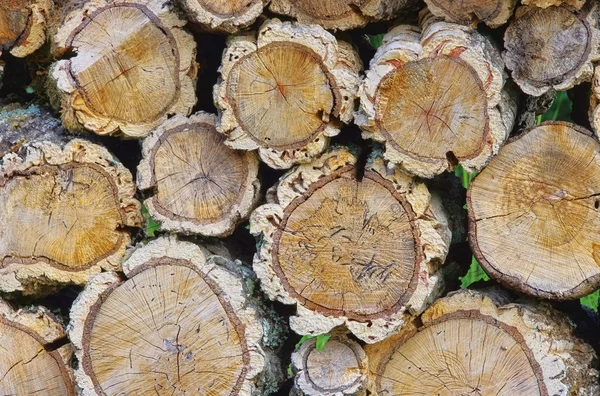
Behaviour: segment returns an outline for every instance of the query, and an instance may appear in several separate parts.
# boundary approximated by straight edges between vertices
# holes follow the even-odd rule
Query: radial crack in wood
[[[284,176],[268,195],[268,203],[255,210],[250,221],[250,232],[260,236],[260,244],[254,260],[254,268],[267,295],[284,303],[297,305],[297,313],[290,321],[292,329],[301,334],[320,334],[344,324],[358,337],[366,342],[374,342],[387,336],[405,323],[410,316],[423,311],[431,300],[441,293],[443,286],[439,269],[445,258],[451,236],[443,210],[438,200],[431,197],[424,184],[415,181],[401,172],[388,169],[381,156],[375,155],[364,171],[363,179],[358,179],[357,158],[346,149],[336,147],[309,164],[302,165]]]
[[[235,149],[252,150],[258,149],[261,159],[273,168],[288,168],[297,163],[305,163],[326,149],[330,137],[338,134],[342,125],[351,121],[359,80],[358,74],[362,67],[357,54],[349,44],[336,41],[335,37],[319,26],[296,24],[275,19],[265,22],[256,36],[233,36],[228,42],[220,69],[221,77],[214,90],[215,103],[222,113],[217,129],[227,136],[226,144]]]
[[[143,247],[136,249],[123,265],[126,279],[122,279],[115,273],[105,273],[92,278],[73,306],[68,331],[80,363],[75,373],[77,383],[85,395],[174,393],[201,395],[240,395],[261,394],[261,382],[268,364],[277,365],[278,361],[267,349],[263,349],[263,323],[255,304],[246,293],[245,282],[237,268],[240,262],[231,262],[191,243],[165,237],[153,241]]]
[[[488,274],[511,288],[543,298],[572,299],[588,295],[600,286],[600,218],[598,214],[600,202],[600,143],[587,131],[573,124],[559,122],[542,124],[523,133],[506,145],[470,185],[467,197],[469,220],[469,241],[475,255]]]
[[[103,270],[119,270],[123,256],[130,240],[130,232],[124,227],[139,226],[141,222],[140,203],[134,198],[135,188],[130,172],[103,147],[75,138],[62,149],[58,145],[48,142],[35,142],[27,147],[25,159],[15,154],[8,154],[4,158],[0,174],[0,222],[3,226],[0,232],[0,291],[7,292],[19,291],[25,294],[36,294],[52,292],[53,287],[68,284],[84,284],[90,276]]]
[[[303,343],[292,355],[292,368],[295,373],[293,394],[297,396],[364,396],[367,373],[367,360],[364,350],[359,344],[340,332],[335,332],[325,345],[323,350],[316,350],[317,339],[313,338]]]
[[[51,0],[3,0],[0,6],[0,56],[3,50],[9,51],[11,55],[21,58],[31,54],[42,46],[46,40],[46,31],[50,13],[53,5]]]
[[[580,11],[565,5],[558,7],[541,8],[536,6],[520,6],[515,13],[515,17],[506,30],[504,38],[505,48],[503,55],[507,68],[512,71],[512,77],[525,93],[535,96],[539,96],[550,90],[567,90],[584,81],[590,81],[593,73],[592,62],[600,59],[600,32],[598,28],[598,2],[591,2]]]
[[[327,29],[336,30],[347,30],[365,26],[366,23],[396,18],[403,11],[416,8],[417,1],[412,0],[292,0],[271,0],[269,8],[271,12],[290,16],[304,23],[318,24]]]
[[[486,38],[469,27],[443,22],[435,22],[430,14],[422,13],[423,31],[408,25],[397,26],[384,36],[383,44],[377,51],[359,91],[360,107],[354,121],[363,131],[363,138],[370,138],[386,144],[386,158],[410,173],[421,177],[430,178],[454,167],[458,162],[469,172],[480,170],[506,140],[513,126],[516,113],[516,101],[512,92],[505,87],[504,65],[497,50]]]
[[[471,24],[476,25],[480,22],[485,23],[488,27],[496,28],[505,24],[512,15],[514,9],[517,4],[518,0],[468,0],[464,1],[448,0],[425,0],[428,8],[434,15],[444,18],[446,21],[468,25]]]
[[[188,115],[196,102],[195,83],[197,74],[196,45],[193,37],[181,27],[186,23],[179,19],[163,0],[109,2],[100,0],[84,3],[81,7],[69,12],[54,38],[55,56],[61,59],[51,68],[51,76],[60,102],[63,121],[66,127],[72,130],[86,128],[98,134],[121,134],[126,137],[137,138],[143,137],[173,114]]]
[[[179,0],[183,6],[189,19],[193,22],[200,25],[203,29],[211,31],[229,33],[234,33],[251,25],[261,15],[268,0]]]
[[[366,351],[369,361],[370,389],[376,395],[411,395],[421,394],[447,396],[472,394],[506,396],[518,395],[541,396],[564,394],[594,395],[599,393],[598,372],[592,368],[592,360],[596,357],[592,348],[574,336],[571,326],[565,317],[546,304],[533,302],[509,303],[504,296],[496,295],[499,291],[479,291],[463,290],[451,293],[438,301],[422,315],[422,326],[413,323],[394,336],[380,343],[366,346]]]
[[[70,363],[72,355],[72,349],[70,344],[66,342],[66,335],[63,329],[48,310],[42,307],[35,307],[14,311],[7,302],[0,300],[0,395],[41,395],[72,396],[76,395]],[[52,345],[61,345],[56,348]]]
[[[160,223],[162,229],[187,234],[193,233],[208,236],[226,236],[232,233],[237,225],[248,217],[260,197],[260,184],[258,180],[258,157],[252,152],[233,150],[223,144],[225,137],[215,130],[216,117],[207,113],[198,113],[191,117],[176,116],[170,119],[154,131],[143,142],[143,159],[138,167],[137,184],[141,190],[152,189],[155,194],[144,202],[151,216]]]

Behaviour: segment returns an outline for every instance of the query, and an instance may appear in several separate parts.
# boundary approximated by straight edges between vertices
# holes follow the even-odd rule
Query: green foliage
[[[476,172],[472,173],[466,172],[460,164],[456,165],[456,166],[454,171],[455,175],[461,179],[461,182],[464,188],[467,189],[469,185],[472,180],[477,174]]]
[[[159,231],[160,227],[158,223],[153,220],[149,213],[147,208],[143,204],[141,210],[141,211],[145,221],[144,222],[144,232],[147,237],[154,237],[156,232]]]
[[[331,337],[331,335],[324,334],[316,335],[316,341],[315,346],[316,350],[321,351],[323,351],[326,344],[329,340]],[[315,338],[314,336],[310,335],[304,335],[295,346],[296,349],[300,347],[303,343],[314,338]]]
[[[384,35],[382,32],[381,34],[373,35],[366,35],[367,38],[370,44],[374,49],[378,49],[382,44],[382,42]]]
[[[291,363],[290,363],[287,368],[287,374],[288,378],[290,378],[294,376]]]
[[[304,335],[295,346],[295,349],[297,349],[305,342],[313,338],[315,336],[309,335]]]
[[[490,279],[474,256],[472,256],[471,264],[469,269],[465,276],[458,278],[461,282],[461,288],[466,288],[472,284],[481,281],[489,281]]]
[[[559,91],[550,108],[543,114],[538,116],[536,119],[538,125],[545,121],[564,121],[573,122],[571,115],[573,107],[573,104],[566,91]]]
[[[585,306],[591,309],[595,312],[598,312],[600,295],[600,290],[598,290],[593,293],[580,299],[581,306]]]

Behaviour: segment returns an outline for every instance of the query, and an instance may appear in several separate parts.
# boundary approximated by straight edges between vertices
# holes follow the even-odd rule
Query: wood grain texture
[[[234,33],[251,25],[262,14],[264,6],[269,2],[266,0],[230,0],[226,1],[218,0],[179,0],[186,12],[186,16],[193,22],[197,24],[204,30],[223,33]]]
[[[499,27],[506,23],[512,15],[513,11],[517,4],[518,0],[463,0],[459,1],[453,0],[425,0],[428,8],[433,14],[449,22],[458,23],[467,25],[471,24],[476,25],[482,22],[488,26],[494,28]]]

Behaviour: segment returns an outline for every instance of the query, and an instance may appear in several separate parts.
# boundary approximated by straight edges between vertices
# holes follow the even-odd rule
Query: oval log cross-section
[[[191,21],[197,24],[204,30],[229,33],[234,33],[250,25],[262,14],[263,8],[267,1],[263,0],[182,0],[181,3],[185,9],[187,15]]]
[[[8,51],[14,56],[22,58],[31,54],[42,46],[46,40],[46,26],[52,6],[52,0],[7,0],[0,3],[0,55],[4,49]]]
[[[433,268],[440,264],[447,251],[447,230],[444,216],[435,205],[425,187],[399,172],[388,173],[381,157],[376,156],[363,172],[362,178],[358,179],[355,157],[344,149],[336,149],[325,154],[313,163],[300,167],[282,178],[277,186],[277,198],[272,194],[267,196],[271,202],[257,209],[251,220],[251,232],[264,234],[254,266],[266,292],[285,303],[298,304],[298,316],[292,320],[292,328],[301,334],[325,332],[336,325],[346,322],[357,336],[372,341],[403,323],[406,306],[422,306],[425,294],[436,293],[437,270],[429,271],[426,263],[434,262]],[[424,245],[436,245],[431,256],[424,255]],[[426,211],[431,217],[429,222],[419,221]]]
[[[61,27],[55,39],[58,56],[68,51],[74,51],[76,55],[67,60],[59,61],[54,68],[53,77],[56,81],[59,93],[63,98],[63,120],[69,129],[76,129],[80,125],[99,134],[113,134],[119,131],[129,137],[142,137],[173,113],[188,114],[196,101],[193,86],[197,67],[193,58],[196,50],[193,38],[178,27],[177,18],[163,9],[162,2],[152,1],[143,5],[132,1],[107,4],[103,6],[93,3],[71,12],[69,20],[82,21],[78,26],[68,22]]]
[[[115,273],[104,273],[93,278],[73,307],[71,314],[70,335],[81,363],[76,372],[77,384],[89,394],[146,394],[171,392],[201,395],[245,395],[260,389],[265,357],[261,344],[263,336],[261,318],[252,304],[248,305],[241,275],[234,270],[233,263],[222,264],[226,260],[190,243],[179,242],[172,238],[160,238],[135,251],[123,265],[127,277],[124,281]]]
[[[155,130],[143,143],[143,159],[138,168],[138,186],[142,189],[152,189],[155,195],[145,201],[149,213],[161,224],[161,228],[181,233],[196,233],[207,236],[225,236],[230,234],[240,222],[246,219],[259,197],[260,184],[257,178],[258,172],[258,159],[254,153],[245,151],[233,150],[222,143],[226,138],[215,130],[216,117],[205,113],[199,113],[189,118],[178,116],[174,117]]]
[[[119,267],[121,258],[130,239],[126,226],[136,226],[140,224],[139,204],[133,197],[135,190],[130,173],[103,148],[82,140],[73,140],[62,150],[52,143],[34,143],[23,163],[14,155],[6,155],[0,186],[0,222],[6,226],[0,233],[0,289],[5,292],[20,290],[26,293],[42,292],[45,284],[75,283],[84,284],[90,275],[104,269]]]
[[[256,39],[251,36],[241,36],[230,40],[223,56],[221,71],[222,79],[215,88],[215,102],[223,113],[217,129],[228,137],[226,144],[237,149],[251,150],[258,149],[261,157],[269,166],[276,168],[288,168],[295,163],[306,162],[326,148],[329,136],[337,135],[342,124],[351,120],[359,79],[360,61],[351,46],[346,43],[336,41],[335,37],[318,26],[284,23],[275,19],[264,24],[259,31]]]
[[[480,21],[493,28],[498,27],[506,23],[511,16],[518,0],[468,0],[464,1],[448,0],[425,0],[429,9],[434,15],[444,18],[446,21],[463,24],[478,24]]]
[[[596,290],[600,284],[600,220],[598,213],[600,201],[600,163],[596,159],[600,144],[589,132],[572,124],[564,123],[547,123],[527,131],[508,144],[476,178],[469,188],[467,202],[470,221],[470,242],[476,256],[489,274],[503,283],[520,291],[544,298],[578,298]]]

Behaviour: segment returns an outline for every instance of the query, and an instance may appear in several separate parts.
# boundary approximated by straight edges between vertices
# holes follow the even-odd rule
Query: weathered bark
[[[364,350],[359,344],[340,332],[335,332],[325,345],[322,351],[316,350],[316,337],[303,343],[292,355],[292,369],[295,374],[293,394],[297,396],[362,396],[366,394],[367,360]]]
[[[290,16],[303,23],[318,24],[327,29],[336,30],[346,30],[364,26],[370,22],[392,19],[399,16],[399,13],[405,10],[416,8],[417,1],[412,0],[300,0],[271,0],[269,8],[271,12]]]
[[[328,332],[334,327],[344,325],[359,338],[370,343],[385,338],[416,314],[422,312],[443,290],[443,278],[440,273],[451,237],[445,214],[438,200],[431,197],[425,185],[396,170],[388,169],[380,155],[373,155],[362,176],[355,155],[343,148],[334,148],[309,164],[302,165],[284,176],[268,195],[268,203],[258,208],[250,218],[250,232],[260,236],[258,252],[255,256],[254,267],[264,292],[272,299],[297,306],[297,313],[290,320],[291,328],[299,334],[319,334]]]
[[[597,159],[600,143],[587,131],[573,124],[558,122],[543,124],[527,131],[510,141],[475,179],[468,190],[467,201],[469,216],[469,239],[473,252],[488,274],[508,287],[543,298],[562,299],[573,299],[589,294],[600,286],[600,223],[598,214],[600,203],[600,163]]]
[[[370,391],[377,395],[463,395],[472,394],[505,396],[520,395],[537,396],[560,395],[599,395],[598,373],[591,365],[596,356],[592,348],[573,335],[572,328],[567,319],[546,304],[533,302],[509,303],[505,296],[499,296],[497,291],[479,291],[463,290],[454,292],[439,300],[421,316],[422,325],[415,322],[393,337],[374,345],[367,345],[366,350],[369,361]]]
[[[446,21],[455,23],[476,25],[482,22],[491,27],[495,28],[505,24],[512,15],[514,9],[517,4],[518,0],[469,0],[465,1],[447,0],[425,0],[429,10],[436,16],[444,18]]]
[[[264,345],[263,338],[267,338],[263,326],[266,320],[260,315],[256,300],[251,299],[246,289],[247,279],[242,276],[242,267],[239,262],[231,262],[191,243],[163,237],[135,250],[123,264],[126,280],[111,272],[100,274],[92,278],[73,306],[68,331],[80,363],[74,375],[83,395],[134,393],[138,394],[169,393],[203,395],[240,395],[261,394],[266,369],[278,366],[278,360]]]
[[[595,67],[594,73],[591,85],[590,102],[589,114],[590,116],[590,123],[597,137],[600,136],[600,67]]]
[[[261,159],[273,168],[288,168],[294,164],[307,162],[327,148],[330,137],[338,134],[342,125],[351,121],[359,80],[358,74],[362,67],[357,54],[349,44],[337,41],[334,36],[318,26],[297,24],[273,19],[263,24],[256,36],[235,36],[230,39],[224,54],[220,70],[222,78],[214,88],[214,101],[222,113],[217,129],[228,137],[226,144],[235,149],[252,150],[258,149]]]
[[[418,28],[406,25],[398,26],[385,35],[382,46],[377,51],[360,89],[360,108],[354,121],[363,131],[363,137],[386,143],[385,157],[412,174],[428,178],[452,169],[458,162],[469,172],[480,170],[497,151],[507,138],[513,126],[516,112],[516,100],[505,87],[504,65],[498,52],[486,38],[469,27],[432,20],[431,16],[424,13],[422,17],[424,28],[422,33]]]
[[[188,115],[196,102],[195,83],[198,67],[195,60],[196,44],[192,36],[181,28],[186,23],[179,19],[163,0],[130,0],[115,2],[99,0],[85,3],[74,9],[66,5],[62,12],[67,13],[54,38],[54,52],[59,61],[53,65],[50,77],[54,85],[48,94],[59,97],[54,101],[60,103],[63,122],[71,131],[85,128],[99,134],[121,134],[126,137],[137,138],[143,137],[173,114]]]
[[[189,118],[177,116],[170,119],[154,131],[143,142],[143,159],[138,167],[137,182],[139,188],[143,190],[152,189],[154,195],[146,200],[145,204],[152,217],[160,223],[162,229],[187,234],[192,233],[207,236],[226,236],[232,233],[237,225],[248,217],[260,197],[260,184],[258,180],[258,157],[252,152],[233,150],[223,144],[224,136],[217,133],[215,127],[216,117],[206,113],[199,113]]]
[[[527,5],[534,5],[543,8],[547,8],[553,6],[568,5],[576,8],[581,9],[586,2],[586,0],[521,0],[522,4]]]
[[[24,294],[46,294],[52,292],[55,286],[70,284],[84,284],[90,276],[103,270],[120,270],[121,259],[130,240],[129,231],[124,227],[141,225],[140,203],[134,198],[135,188],[130,172],[104,148],[84,140],[74,139],[63,148],[49,141],[35,142],[27,145],[25,157],[12,153],[5,155],[0,170],[0,219],[0,292],[20,291]]]
[[[15,57],[24,57],[32,53],[43,45],[46,39],[46,27],[52,7],[52,0],[3,0],[0,6],[0,56],[3,50],[5,50]]]
[[[590,3],[580,11],[565,5],[558,7],[541,8],[536,6],[521,6],[516,10],[514,19],[507,28],[504,38],[505,48],[503,55],[507,68],[511,70],[513,79],[527,94],[539,96],[550,90],[567,90],[582,82],[591,80],[593,71],[592,62],[600,59],[600,32],[598,28],[598,9],[597,2]]]
[[[33,307],[19,310],[15,312],[6,302],[0,299],[0,367],[0,395],[61,395],[72,396],[76,395],[70,363],[72,355],[72,349],[70,344],[66,342],[66,335],[63,328],[56,321],[50,312],[42,307]]]
[[[187,15],[191,22],[198,24],[202,29],[210,31],[228,33],[234,33],[251,25],[262,13],[264,8],[269,0],[178,0],[185,10]]]

